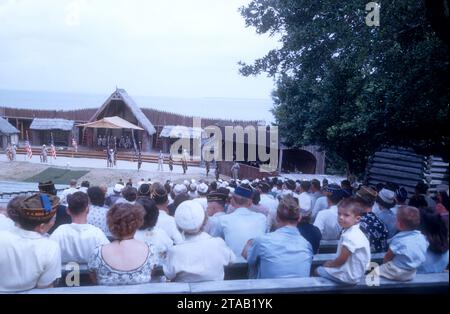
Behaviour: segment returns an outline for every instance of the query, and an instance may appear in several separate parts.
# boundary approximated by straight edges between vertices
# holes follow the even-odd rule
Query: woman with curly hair
[[[120,203],[115,205],[108,211],[107,218],[108,228],[116,240],[110,243],[97,247],[90,259],[88,265],[91,276],[92,282],[102,285],[120,285],[150,283],[152,270],[157,262],[157,257],[152,247],[141,241],[134,239],[134,235],[144,222],[144,218],[145,212],[142,206],[138,204]]]

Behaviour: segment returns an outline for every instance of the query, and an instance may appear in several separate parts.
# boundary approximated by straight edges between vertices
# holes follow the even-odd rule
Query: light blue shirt
[[[418,267],[417,272],[420,273],[437,273],[444,272],[444,271],[449,263],[449,253],[448,249],[445,253],[440,254],[432,252],[428,249],[426,253],[426,259],[424,263],[422,265]]]
[[[245,262],[245,259],[241,255],[242,251],[248,240],[256,238],[265,234],[267,226],[266,217],[265,215],[250,210],[246,208],[238,208],[230,214],[223,215],[218,217],[218,235],[224,238],[225,242],[233,251],[237,258],[236,262]]]
[[[258,278],[276,278],[299,277],[309,277],[313,255],[311,244],[301,236],[297,228],[289,226],[285,226],[275,231],[255,239],[249,248],[247,259],[252,276]]]
[[[404,231],[400,232],[393,237],[390,241],[389,246],[390,249],[395,255],[392,261],[394,265],[402,269],[408,270],[417,269],[426,259],[426,253],[429,243],[421,232],[417,230],[412,231]]]

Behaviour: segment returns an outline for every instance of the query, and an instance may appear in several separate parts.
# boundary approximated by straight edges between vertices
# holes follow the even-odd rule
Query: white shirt
[[[71,188],[65,189],[61,194],[61,198],[60,196],[61,202],[62,204],[67,205],[67,196],[79,191],[79,190],[73,187],[69,187]]]
[[[320,211],[317,215],[316,220],[315,218],[314,226],[318,227],[321,232],[322,236],[322,240],[335,240],[339,239],[341,228],[338,223],[338,209],[336,205],[332,205],[329,209]]]
[[[225,243],[223,239],[219,238],[214,238],[203,232],[202,233],[193,236],[187,235],[184,242],[169,249],[168,253],[163,265],[164,275],[171,280],[181,282],[194,282],[214,280],[224,280],[224,267],[235,261],[235,256],[233,252]]]
[[[233,213],[225,215],[219,217],[219,226],[220,234],[225,240],[227,244],[233,251],[237,258],[237,262],[245,262],[245,259],[241,255],[242,251],[248,240],[264,235],[267,227],[267,219],[263,214],[254,212],[246,208],[237,208]]]
[[[359,224],[355,224],[349,228],[344,230],[338,244],[337,257],[340,253],[344,245],[351,253],[352,253],[345,263],[340,267],[336,268],[325,267],[326,271],[331,275],[347,283],[354,284],[359,282],[365,274],[365,272],[369,265],[371,259],[370,244],[367,238],[360,229]]]
[[[271,230],[272,226],[274,226],[276,221],[277,210],[279,202],[272,195],[268,194],[261,194],[260,199],[260,204],[264,205],[265,206],[269,209],[269,213],[267,217],[267,230]]]
[[[3,230],[7,230],[15,226],[15,224],[13,220],[12,220],[8,217],[3,214],[0,214],[0,231]]]
[[[183,238],[176,225],[174,217],[173,217],[169,215],[163,210],[159,210],[159,214],[158,219],[156,225],[156,227],[163,229],[172,240],[174,244],[178,244],[182,242]]]
[[[91,225],[95,226],[101,229],[106,236],[108,237],[112,236],[109,230],[109,228],[107,224],[107,214],[109,210],[109,208],[101,206],[91,205],[89,207],[89,212],[87,216],[87,223]]]
[[[22,291],[32,289],[36,287],[43,287],[48,286],[53,283],[56,279],[61,277],[61,260],[60,249],[57,243],[38,233],[33,231],[27,231],[15,226],[8,230],[0,231],[0,291],[7,292]]]
[[[315,219],[320,211],[324,210],[328,208],[328,201],[326,196],[321,196],[315,201],[314,206],[312,212],[312,218]]]
[[[134,237],[136,239],[144,242],[154,247],[154,251],[158,256],[158,261],[160,261],[166,254],[169,248],[173,247],[173,242],[171,238],[167,234],[164,230],[155,226],[154,228],[143,230],[137,230]]]
[[[94,253],[94,249],[98,246],[110,243],[109,242],[102,230],[90,224],[80,224],[73,223],[69,224],[65,224],[61,225],[51,234],[50,239],[53,240],[59,244],[61,251],[61,259],[62,263],[76,262],[79,263],[88,263],[90,256]]]

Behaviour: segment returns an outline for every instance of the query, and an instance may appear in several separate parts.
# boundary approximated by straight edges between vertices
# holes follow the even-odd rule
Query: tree
[[[273,96],[275,105],[273,111],[283,141],[292,147],[314,144],[344,160],[350,173],[361,173],[370,154],[384,144],[413,147],[423,153],[447,154],[449,135],[446,127],[448,111],[448,46],[435,33],[428,20],[424,1],[417,0],[380,1],[380,27],[370,27],[366,25],[365,3],[357,0],[340,1],[328,0],[253,0],[248,6],[240,8],[247,26],[254,26],[258,34],[280,35],[281,47],[268,52],[265,56],[249,65],[241,62],[240,73],[246,76],[257,75],[264,72],[276,79],[276,86]]]

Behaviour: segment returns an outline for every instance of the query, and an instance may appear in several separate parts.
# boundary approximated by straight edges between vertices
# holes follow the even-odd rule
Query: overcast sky
[[[244,20],[238,11],[239,6],[247,4],[250,0],[0,0],[0,89],[29,90],[110,94],[116,85],[127,90],[130,95],[162,97],[221,97],[269,99],[274,82],[264,75],[256,77],[243,77],[239,75],[237,62],[241,60],[249,62],[264,55],[278,44],[274,38],[257,35],[254,28],[245,28]]]

